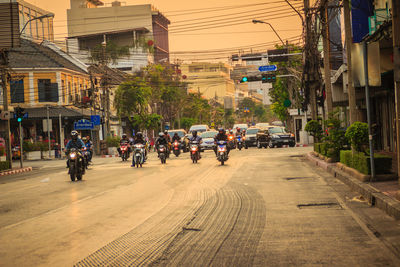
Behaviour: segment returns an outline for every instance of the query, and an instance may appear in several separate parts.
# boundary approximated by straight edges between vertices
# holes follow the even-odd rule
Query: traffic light
[[[248,81],[248,77],[245,76],[241,78],[240,83],[244,83]]]
[[[22,122],[22,120],[25,114],[24,111],[25,109],[20,107],[16,107],[15,110],[15,114],[18,122]]]
[[[274,73],[263,73],[262,76],[262,83],[274,83],[276,80],[276,74]]]

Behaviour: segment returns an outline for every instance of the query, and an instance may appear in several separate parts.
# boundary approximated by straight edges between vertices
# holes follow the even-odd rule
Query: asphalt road
[[[301,156],[311,150],[307,148],[252,149],[233,152],[225,166],[220,166],[210,151],[203,153],[203,157],[198,164],[192,164],[187,154],[172,158],[164,166],[152,155],[142,169],[135,169],[115,158],[98,159],[80,182],[70,182],[64,161],[34,162],[34,172],[0,178],[0,266],[242,266],[400,266],[400,223],[362,201],[343,184],[307,163]]]

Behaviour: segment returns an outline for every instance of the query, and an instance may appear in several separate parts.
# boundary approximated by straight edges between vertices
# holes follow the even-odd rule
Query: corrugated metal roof
[[[86,118],[90,117],[91,113],[90,110],[69,108],[62,106],[50,106],[49,109],[49,117],[52,118],[59,118],[60,113],[63,118],[69,117],[67,118],[81,118],[85,117]],[[25,108],[25,112],[28,113],[28,119],[43,119],[47,118],[47,108],[45,107],[38,107],[36,108]]]

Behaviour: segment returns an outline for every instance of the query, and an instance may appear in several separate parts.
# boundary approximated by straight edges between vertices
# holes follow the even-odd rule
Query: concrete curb
[[[312,151],[306,155],[306,158],[317,166],[322,168],[351,188],[351,190],[360,193],[371,205],[376,207],[382,210],[387,214],[397,220],[400,220],[400,201],[392,198],[386,195],[369,184],[362,182],[336,167],[336,163],[327,163],[320,159],[313,156]]]
[[[28,172],[32,171],[32,167],[27,167],[23,168],[16,169],[5,171],[0,172],[0,176],[3,176],[16,174],[21,173]]]

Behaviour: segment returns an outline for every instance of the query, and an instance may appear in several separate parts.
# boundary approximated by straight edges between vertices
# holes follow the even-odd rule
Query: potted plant
[[[114,137],[110,136],[106,138],[106,141],[108,149],[108,155],[116,155],[118,154],[118,150],[117,149],[119,146],[120,141],[120,137]]]
[[[40,160],[41,158],[41,148],[39,143],[33,143],[28,141],[24,141],[23,146],[24,155],[26,160]]]

